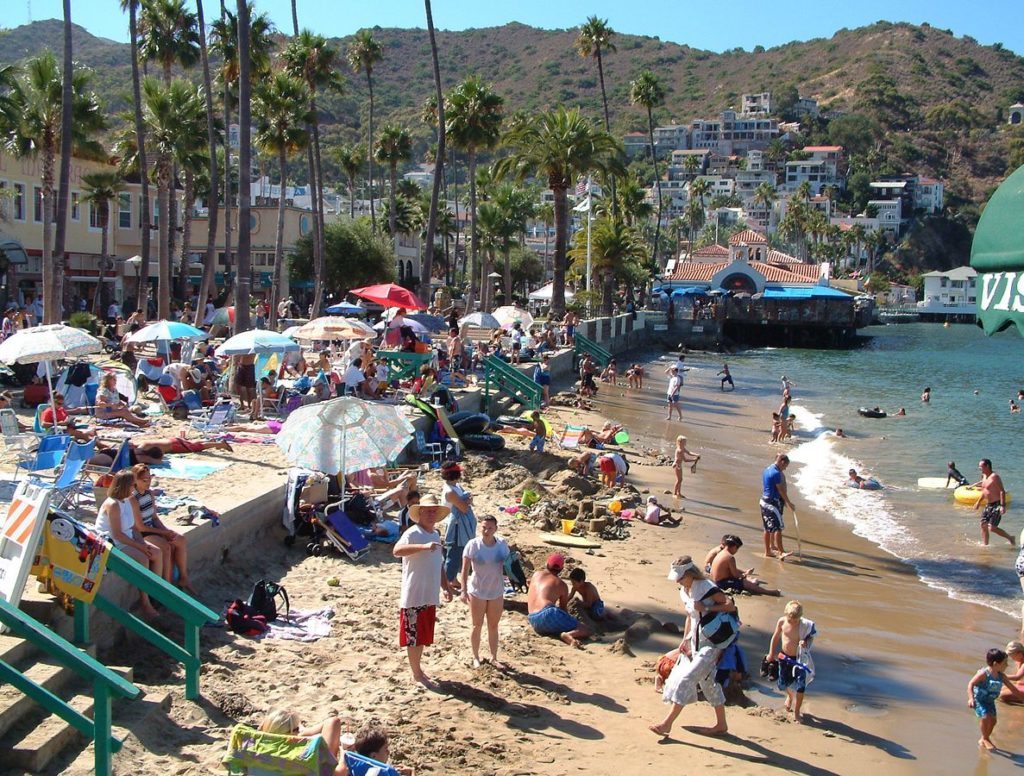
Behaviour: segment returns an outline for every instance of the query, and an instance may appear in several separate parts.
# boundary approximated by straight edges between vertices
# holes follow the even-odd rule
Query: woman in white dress
[[[486,618],[488,637],[488,642],[492,663],[498,664],[499,623],[503,610],[504,584],[504,564],[510,553],[510,549],[504,539],[496,535],[497,519],[487,514],[480,519],[480,536],[473,538],[466,544],[462,557],[461,581],[462,591],[461,600],[469,605],[472,619],[471,644],[474,668],[481,666],[480,647],[482,627]]]
[[[725,695],[715,678],[717,663],[724,649],[736,638],[738,623],[735,618],[736,607],[734,601],[706,579],[689,556],[682,556],[672,563],[668,578],[679,585],[681,599],[688,615],[678,660],[664,684],[663,699],[672,706],[663,721],[649,728],[660,736],[668,736],[675,720],[685,706],[696,701],[699,688],[708,703],[714,707],[716,718],[715,725],[700,731],[708,735],[724,735],[728,730],[725,715]]]

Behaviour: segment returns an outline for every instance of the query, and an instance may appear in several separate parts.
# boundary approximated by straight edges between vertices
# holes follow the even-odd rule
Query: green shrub
[[[68,320],[68,325],[84,330],[94,335],[98,334],[100,327],[100,320],[95,316],[88,312],[80,311],[72,314]]]

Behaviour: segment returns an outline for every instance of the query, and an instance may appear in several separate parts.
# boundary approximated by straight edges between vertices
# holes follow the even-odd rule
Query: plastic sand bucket
[[[531,489],[525,489],[521,496],[520,504],[524,507],[529,507],[536,503],[540,500],[540,495]]]
[[[575,524],[576,520],[561,520],[562,529],[563,533],[568,535],[572,534]]]
[[[628,443],[630,439],[628,432],[624,430],[621,430],[615,434],[614,438],[614,442],[618,445],[624,445]]]
[[[622,511],[623,506],[620,500],[615,500],[610,502],[608,506],[609,509],[612,513],[617,514]]]

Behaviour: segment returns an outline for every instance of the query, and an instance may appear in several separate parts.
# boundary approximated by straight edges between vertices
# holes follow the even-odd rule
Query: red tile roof
[[[744,244],[767,244],[767,240],[765,236],[751,229],[747,229],[735,234],[729,238],[729,245],[732,246]]]
[[[717,263],[686,262],[677,265],[675,270],[670,279],[674,281],[690,281],[705,282],[710,281],[712,277],[728,265],[730,263]]]
[[[726,247],[714,243],[712,244],[698,249],[692,254],[696,257],[705,257],[728,256],[730,252]]]
[[[806,152],[840,152],[843,150],[843,146],[805,146],[802,150]]]
[[[803,264],[802,260],[799,259],[774,249],[768,249],[766,261],[771,264],[780,264],[784,265]]]
[[[805,286],[816,281],[819,275],[819,271],[817,265],[796,265],[788,269],[761,262],[750,262],[750,266],[765,277],[766,281],[770,283],[780,283],[801,285]],[[729,266],[729,262],[721,263],[685,262],[678,265],[669,279],[673,281],[692,282],[708,282],[719,272]]]
[[[768,283],[781,283],[806,285],[809,281],[808,276],[790,270],[760,262],[750,262],[750,266],[762,274]],[[817,279],[818,275],[816,271],[813,279]]]

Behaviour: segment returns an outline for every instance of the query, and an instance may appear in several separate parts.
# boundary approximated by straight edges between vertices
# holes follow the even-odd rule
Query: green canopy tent
[[[1024,336],[1024,165],[1001,184],[986,206],[976,229],[971,252],[971,267],[979,273],[977,284],[978,323],[988,336],[1014,325]]]

